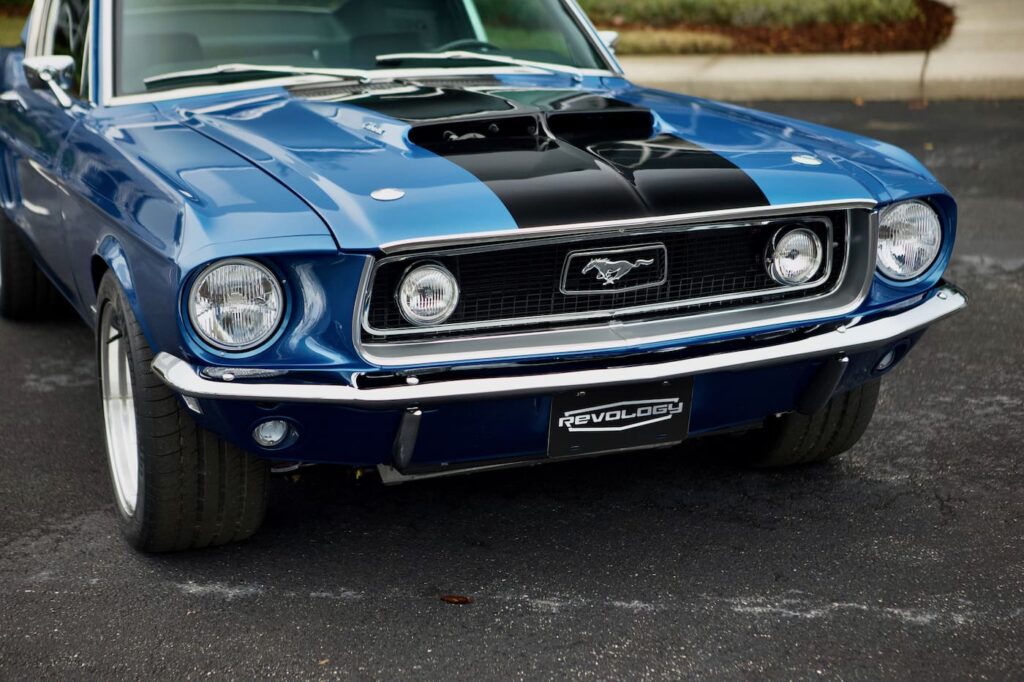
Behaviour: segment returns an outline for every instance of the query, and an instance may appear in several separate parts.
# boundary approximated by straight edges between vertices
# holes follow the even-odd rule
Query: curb
[[[1001,99],[1024,98],[1024,52],[972,52],[968,55],[940,50],[932,53],[921,52],[878,54],[792,55],[663,56],[621,57],[620,61],[628,78],[641,85],[713,99],[740,101],[753,100],[842,100],[899,101],[929,99]]]

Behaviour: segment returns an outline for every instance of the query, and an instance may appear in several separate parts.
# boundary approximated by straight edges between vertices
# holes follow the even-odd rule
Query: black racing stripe
[[[499,198],[522,228],[681,214],[769,205],[768,199],[758,185],[743,171],[722,156],[675,137],[660,136],[652,140],[599,142],[582,149],[562,139],[522,138],[513,143],[509,140],[479,140],[426,146],[431,150],[465,169],[487,185]]]
[[[589,151],[628,178],[650,208],[658,215],[669,215],[764,206],[771,204],[760,187],[745,171],[717,153],[675,136],[661,135],[653,139],[640,141],[602,142],[587,147]]]
[[[455,148],[447,145],[431,150],[468,171],[491,189],[503,203],[521,228],[633,218],[650,214],[650,209],[628,179],[591,154],[559,141],[542,138],[523,138],[514,141],[506,140],[495,143],[476,143]]]
[[[526,228],[766,206],[770,203],[760,188],[746,173],[721,155],[672,135],[653,136],[654,117],[650,111],[596,95],[581,96],[577,91],[488,91],[425,87],[398,94],[362,96],[353,104],[411,122],[410,141],[462,167],[485,184],[499,197],[521,228]]]

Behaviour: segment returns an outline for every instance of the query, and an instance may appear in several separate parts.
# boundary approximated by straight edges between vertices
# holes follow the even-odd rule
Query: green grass
[[[20,44],[20,35],[25,23],[25,19],[21,17],[0,16],[0,47],[5,47],[16,46]]]
[[[713,33],[679,30],[669,30],[650,29],[646,30],[628,30],[620,32],[620,39],[617,46],[617,53],[621,55],[661,55],[710,54],[727,53],[733,50],[735,41],[731,37]]]
[[[822,23],[858,23],[873,24],[909,20],[919,15],[915,0],[581,0],[581,4],[596,23],[603,25],[629,24],[662,27],[687,23],[735,26],[791,26]]]

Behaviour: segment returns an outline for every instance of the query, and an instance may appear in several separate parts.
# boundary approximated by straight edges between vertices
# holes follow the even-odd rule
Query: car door
[[[34,10],[26,56],[69,55],[76,59],[76,77],[70,92],[72,106],[63,106],[51,90],[31,88],[23,73],[11,74],[10,88],[0,99],[0,123],[6,130],[9,157],[5,162],[15,213],[43,267],[66,296],[74,296],[74,284],[68,265],[63,214],[61,208],[65,190],[61,180],[60,156],[69,133],[87,110],[82,88],[82,74],[90,14],[90,3],[86,0],[36,0],[42,5]]]

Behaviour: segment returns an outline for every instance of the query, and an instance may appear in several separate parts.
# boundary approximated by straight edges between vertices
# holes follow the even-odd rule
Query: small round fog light
[[[891,350],[883,356],[876,366],[876,372],[882,372],[887,370],[892,367],[896,359],[896,350]]]
[[[443,324],[452,316],[459,302],[460,292],[458,282],[448,269],[438,263],[427,263],[412,268],[406,275],[400,284],[397,293],[397,300],[401,314],[412,325],[423,327]]]
[[[820,270],[824,259],[824,252],[821,240],[813,231],[805,228],[787,230],[779,230],[768,249],[767,265],[769,274],[777,283],[788,286],[802,285],[811,281]]]
[[[271,448],[279,446],[291,435],[292,429],[288,422],[276,419],[263,422],[256,427],[253,432],[253,437],[257,444],[265,448]]]

